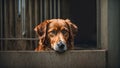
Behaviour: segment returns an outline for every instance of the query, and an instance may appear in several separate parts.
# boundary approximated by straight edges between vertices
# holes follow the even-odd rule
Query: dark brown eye
[[[54,30],[49,33],[51,33],[56,35],[58,33],[56,32],[58,31]]]
[[[65,34],[69,31],[66,30],[62,30],[62,34]]]
[[[57,33],[57,31],[55,30],[53,30],[49,32],[49,36],[52,37],[54,37]]]

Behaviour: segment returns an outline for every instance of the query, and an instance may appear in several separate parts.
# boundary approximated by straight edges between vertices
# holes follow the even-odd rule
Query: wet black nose
[[[66,46],[62,43],[59,43],[58,46],[61,50],[62,49]]]

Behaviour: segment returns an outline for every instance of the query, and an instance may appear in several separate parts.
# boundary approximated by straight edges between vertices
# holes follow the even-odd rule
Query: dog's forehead
[[[50,20],[51,23],[49,25],[49,27],[60,27],[64,26],[67,27],[67,23],[66,25],[65,20],[59,19],[54,19]]]

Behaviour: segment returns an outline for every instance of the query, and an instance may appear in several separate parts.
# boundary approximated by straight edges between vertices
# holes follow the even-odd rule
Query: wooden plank
[[[106,66],[106,51],[104,50],[72,50],[61,54],[59,54],[53,51],[39,52],[30,51],[26,52],[0,52],[0,67],[7,68],[5,67],[14,68],[105,68]]]

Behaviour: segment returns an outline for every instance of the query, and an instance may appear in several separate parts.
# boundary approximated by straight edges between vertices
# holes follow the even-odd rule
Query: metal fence
[[[0,0],[0,49],[1,51],[8,50],[32,50],[37,46],[38,42],[38,38],[37,38],[35,33],[34,31],[34,27],[39,23],[46,19],[57,18],[61,17],[61,0]]]

